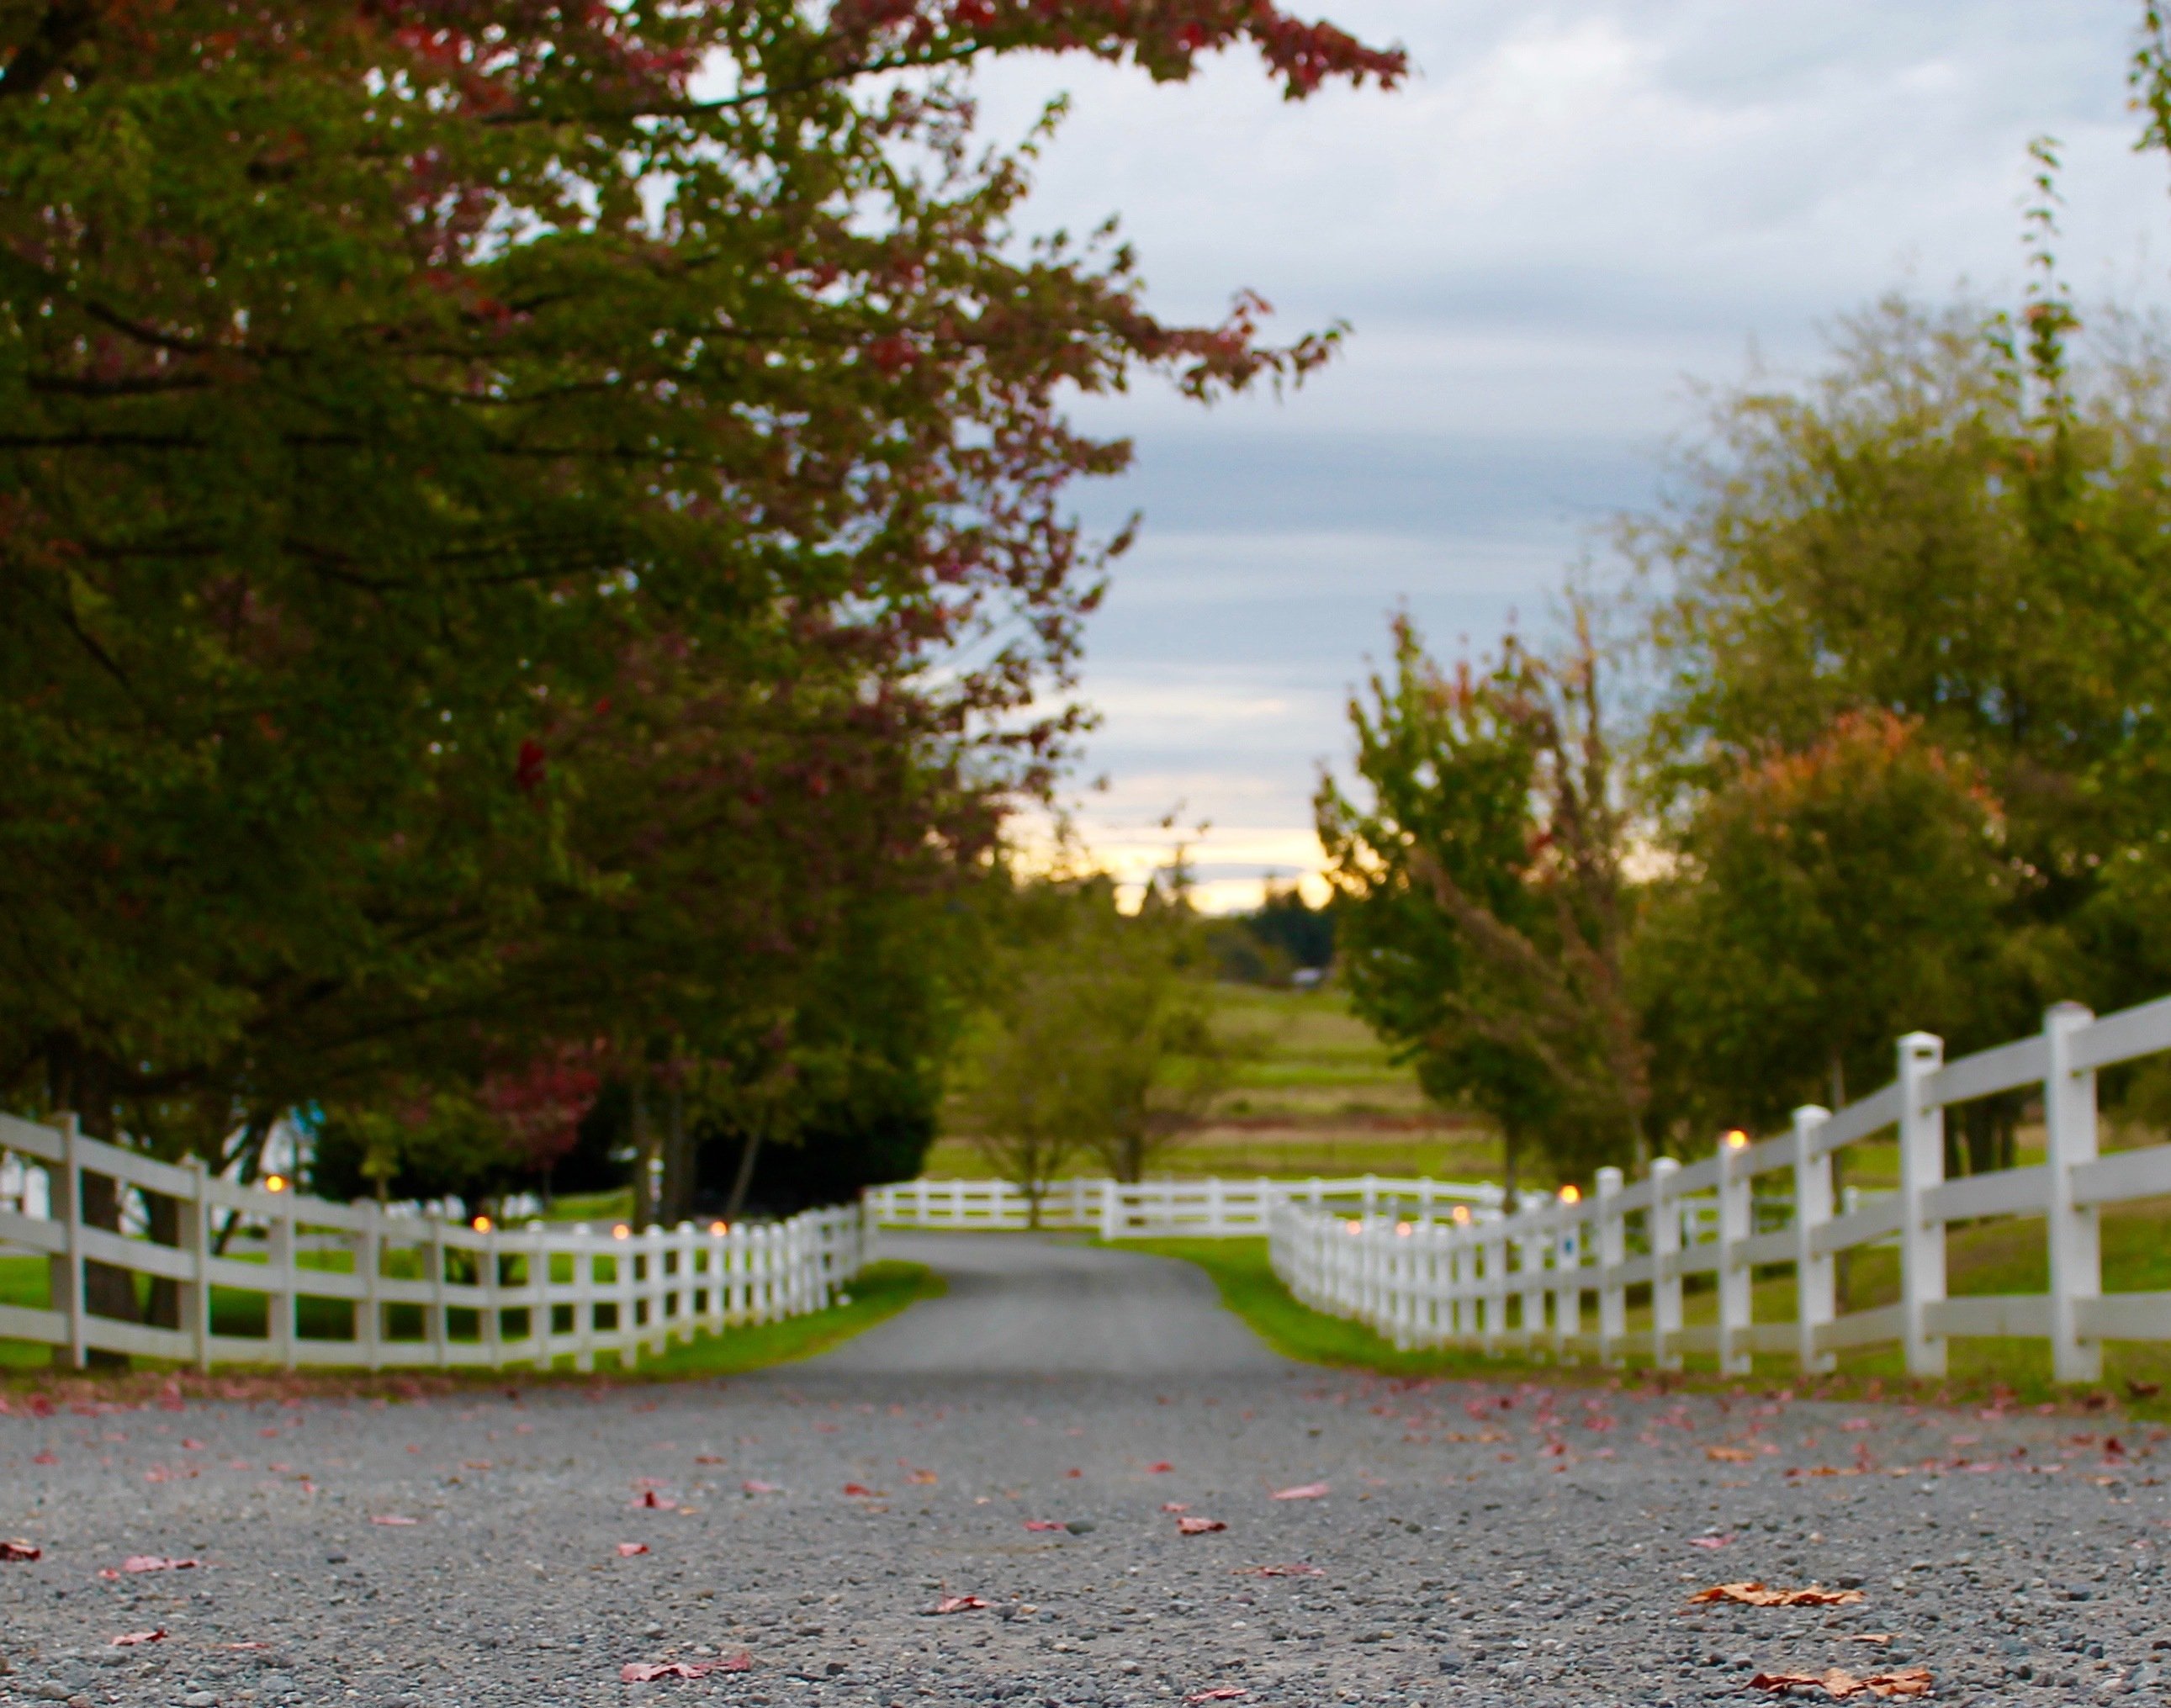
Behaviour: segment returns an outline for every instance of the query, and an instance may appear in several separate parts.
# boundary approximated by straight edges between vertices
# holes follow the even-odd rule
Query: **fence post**
[[[1740,1249],[1753,1234],[1752,1181],[1748,1167],[1749,1145],[1745,1134],[1729,1133],[1719,1147],[1717,1288],[1719,1317],[1719,1360],[1722,1374],[1747,1374],[1751,1368],[1750,1332],[1753,1319],[1752,1271],[1739,1256]]]
[[[298,1222],[288,1208],[290,1191],[279,1194],[269,1215],[266,1231],[267,1307],[272,1356],[281,1368],[292,1371],[297,1365],[295,1345],[298,1309],[295,1250]]]
[[[1583,1238],[1581,1213],[1578,1208],[1561,1202],[1554,1211],[1557,1231],[1553,1245],[1555,1281],[1553,1310],[1554,1355],[1557,1362],[1568,1363],[1573,1355],[1571,1341],[1581,1334]]]
[[[1597,1170],[1596,1186],[1598,1202],[1599,1331],[1600,1363],[1611,1368],[1622,1363],[1626,1328],[1626,1290],[1618,1279],[1618,1269],[1626,1259],[1624,1219],[1614,1202],[1624,1188],[1623,1171],[1617,1167],[1605,1166]]]
[[[1654,1266],[1652,1341],[1654,1362],[1661,1369],[1680,1369],[1683,1356],[1676,1344],[1682,1325],[1682,1281],[1676,1264],[1681,1250],[1681,1207],[1673,1186],[1681,1165],[1675,1158],[1659,1157],[1652,1164],[1653,1203],[1649,1216],[1649,1243]]]
[[[1804,1373],[1822,1373],[1836,1368],[1836,1353],[1818,1348],[1818,1331],[1836,1320],[1836,1258],[1831,1252],[1819,1254],[1815,1248],[1815,1234],[1833,1218],[1832,1166],[1829,1154],[1816,1154],[1816,1139],[1830,1113],[1819,1106],[1803,1106],[1793,1111],[1791,1138],[1795,1205],[1795,1261],[1798,1306],[1797,1359]]]
[[[2100,1215],[2096,1207],[2074,1204],[2073,1171],[2077,1165],[2094,1159],[2099,1151],[2095,1074],[2071,1065],[2074,1037],[2094,1019],[2090,1010],[2077,1003],[2061,1002],[2047,1010],[2045,1020],[2048,1059],[2045,1091],[2049,1182],[2047,1229],[2054,1380],[2062,1383],[2096,1382],[2102,1379],[2102,1343],[2080,1334],[2077,1320],[2079,1302],[2101,1297]]]
[[[78,1147],[80,1131],[77,1116],[70,1111],[58,1116],[62,1152],[57,1169],[48,1171],[48,1212],[62,1221],[63,1245],[62,1252],[49,1260],[50,1293],[52,1308],[66,1314],[68,1363],[78,1370],[88,1367],[87,1319],[82,1238],[81,1170]]]
[[[189,1197],[178,1206],[181,1218],[180,1243],[189,1254],[192,1272],[188,1282],[178,1288],[183,1329],[191,1336],[193,1360],[199,1372],[208,1370],[211,1359],[211,1300],[209,1219],[206,1186],[207,1171],[202,1157],[191,1154],[183,1163],[190,1177]]]
[[[1943,1041],[1933,1035],[1915,1031],[1899,1040],[1898,1063],[1902,1101],[1899,1123],[1902,1337],[1907,1373],[1912,1377],[1943,1376],[1948,1368],[1945,1338],[1929,1333],[1927,1309],[1947,1297],[1945,1226],[1926,1224],[1922,1210],[1924,1195],[1943,1181],[1943,1110],[1930,1098],[1927,1081],[1942,1066]]]

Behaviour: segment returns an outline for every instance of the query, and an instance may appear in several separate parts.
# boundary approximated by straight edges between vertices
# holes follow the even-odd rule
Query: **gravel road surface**
[[[2164,1698],[2171,1637],[2160,1558],[2171,1539],[2158,1433],[2108,1418],[1807,1403],[1758,1392],[1687,1399],[1629,1385],[1402,1384],[1288,1364],[1264,1351],[1187,1267],[1044,1240],[970,1235],[893,1243],[949,1273],[953,1291],[821,1360],[721,1384],[491,1389],[412,1402],[323,1399],[0,1416],[0,1534],[40,1545],[41,1559],[0,1564],[0,1701],[183,1705],[755,1704],[757,1708],[919,1708],[930,1703],[1097,1708],[1179,1702],[1598,1705],[1775,1701],[1758,1673],[1930,1674],[1934,1701],[2034,1705]],[[1859,1590],[1858,1603],[1802,1609],[1686,1603],[1706,1585],[1745,1581]],[[198,1561],[181,1570],[127,1571],[132,1555]],[[676,1666],[693,1674],[629,1683],[625,1669]]]

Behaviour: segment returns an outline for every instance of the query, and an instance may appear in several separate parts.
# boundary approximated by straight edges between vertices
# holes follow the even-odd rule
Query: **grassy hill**
[[[1230,984],[1216,987],[1219,1025],[1228,1037],[1248,1041],[1250,1049],[1214,1121],[1167,1159],[1161,1172],[1178,1175],[1307,1177],[1371,1174],[1458,1179],[1498,1177],[1502,1165],[1498,1137],[1477,1117],[1440,1110],[1424,1097],[1409,1068],[1399,1066],[1337,991],[1297,992]],[[930,1154],[925,1172],[939,1177],[984,1178],[992,1171],[968,1140],[946,1135]],[[1079,1172],[1094,1171],[1090,1158],[1075,1165]]]

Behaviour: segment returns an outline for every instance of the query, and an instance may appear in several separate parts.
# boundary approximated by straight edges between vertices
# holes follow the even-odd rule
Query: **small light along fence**
[[[1662,1158],[1632,1186],[1614,1168],[1599,1170],[1595,1195],[1574,1192],[1494,1219],[1354,1214],[1278,1199],[1269,1234],[1274,1268],[1295,1297],[1320,1311],[1360,1320],[1402,1346],[1441,1345],[1680,1365],[1685,1354],[1711,1355],[1727,1373],[1746,1373],[1755,1353],[1791,1355],[1805,1372],[1829,1371],[1842,1350],[1898,1344],[1911,1376],[1943,1375],[1953,1338],[2018,1337],[2048,1341],[2056,1380],[2099,1381],[2104,1342],[2171,1341],[2171,1292],[2104,1292],[2099,1223],[2102,1207],[2171,1194],[2171,1143],[2099,1154],[2097,1072],[2171,1048],[2171,997],[2099,1018],[2077,1004],[2053,1006],[2040,1034],[1946,1063],[1939,1038],[1917,1032],[1899,1040],[1896,1080],[1837,1112],[1804,1106],[1784,1133],[1759,1142],[1729,1133],[1713,1155],[1688,1166]],[[2014,1216],[2044,1220],[2050,1283],[2045,1293],[1951,1296],[1948,1290],[1946,1234],[1955,1224]],[[2043,1163],[1946,1179],[1945,1111],[1976,1100],[2018,1093],[2040,1095],[2045,1139]],[[1836,1309],[1836,1260],[1841,1253],[1883,1243],[1898,1247],[1898,1300],[1842,1314]],[[1833,1156],[1890,1132],[1897,1136],[1899,1190],[1835,1207]],[[1752,1281],[1758,1271],[1793,1272],[1796,1307],[1788,1320],[1756,1321]],[[1713,1277],[1717,1321],[1684,1324],[1684,1282]],[[1648,1321],[1629,1327],[1629,1289],[1648,1293]],[[1758,1200],[1754,1184],[1776,1175],[1792,1190]]]
[[[1460,1206],[1468,1213],[1489,1218],[1501,1214],[1507,1194],[1497,1185],[1368,1176],[1302,1181],[1204,1179],[1123,1183],[1097,1176],[1050,1181],[1039,1191],[1038,1227],[1049,1229],[1091,1231],[1107,1240],[1176,1237],[1225,1238],[1265,1235],[1275,1207],[1289,1202],[1348,1210],[1362,1217],[1408,1215],[1428,1220]],[[1032,1196],[1006,1181],[922,1179],[871,1188],[865,1197],[871,1213],[884,1228],[949,1231],[1021,1231],[1033,1225]],[[1541,1195],[1525,1195],[1528,1202],[1545,1202]]]
[[[244,1186],[212,1175],[199,1161],[171,1165],[83,1136],[70,1118],[54,1127],[0,1115],[0,1151],[15,1164],[16,1193],[0,1204],[0,1262],[42,1262],[49,1277],[45,1305],[0,1303],[0,1338],[43,1343],[79,1368],[96,1351],[196,1365],[551,1368],[563,1358],[587,1371],[601,1354],[629,1359],[703,1334],[826,1309],[871,1256],[872,1224],[860,1206],[808,1212],[783,1222],[635,1228],[530,1223],[515,1229],[399,1213],[367,1202],[343,1205],[298,1194],[281,1176]],[[107,1176],[118,1196],[162,1197],[179,1237],[169,1245],[89,1224],[83,1217],[84,1176]],[[166,1301],[170,1326],[98,1314],[93,1266],[121,1272],[128,1297]]]

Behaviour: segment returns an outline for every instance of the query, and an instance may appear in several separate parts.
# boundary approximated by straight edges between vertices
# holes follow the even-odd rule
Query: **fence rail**
[[[1107,1178],[1082,1177],[1049,1182],[1040,1193],[1040,1227],[1091,1231],[1108,1240],[1176,1236],[1220,1238],[1263,1235],[1268,1232],[1273,1210],[1285,1202],[1353,1207],[1359,1215],[1404,1214],[1428,1218],[1460,1205],[1471,1213],[1488,1217],[1500,1214],[1507,1195],[1498,1185],[1369,1176],[1291,1181],[1266,1179],[1161,1181],[1125,1185]],[[1005,1181],[922,1179],[873,1188],[866,1202],[881,1226],[902,1229],[995,1231],[1020,1231],[1032,1224],[1031,1197],[1022,1188]],[[1542,1195],[1526,1195],[1528,1202],[1546,1202]]]
[[[1615,1169],[1600,1170],[1595,1197],[1460,1225],[1425,1218],[1341,1213],[1281,1197],[1273,1205],[1269,1237],[1275,1269],[1298,1298],[1320,1310],[1361,1320],[1400,1343],[1536,1350],[1616,1361],[1634,1354],[1673,1367],[1688,1352],[1713,1354],[1728,1372],[1745,1372],[1755,1352],[1791,1354],[1806,1371],[1829,1370],[1840,1350],[1897,1342],[1911,1375],[1944,1374],[1950,1339],[2010,1336],[2048,1341],[2057,1381],[2100,1380],[2104,1341],[2171,1341],[2171,1293],[2104,1293],[2099,1222],[2102,1207],[2171,1194],[2171,1144],[2099,1155],[2096,1070],[2171,1048],[2171,997],[2098,1019],[2076,1004],[2052,1007],[2039,1035],[1946,1063],[1940,1039],[1921,1032],[1900,1039],[1895,1083],[1838,1112],[1804,1106],[1785,1133],[1754,1143],[1743,1137],[1688,1167],[1663,1158],[1633,1186]],[[1949,1295],[1946,1243],[1951,1224],[1997,1215],[2045,1218],[2050,1288],[2045,1294]],[[2048,1153],[2043,1164],[1950,1180],[1944,1178],[1945,1110],[1986,1095],[2040,1090]],[[1890,1129],[1897,1129],[1900,1190],[1835,1214],[1832,1158]],[[1896,1303],[1842,1314],[1836,1310],[1836,1256],[1878,1241],[1897,1243],[1900,1286]],[[1751,1281],[1756,1269],[1791,1268],[1797,1284],[1792,1320],[1756,1321]],[[1684,1280],[1714,1277],[1718,1321],[1683,1323]],[[1649,1325],[1627,1327],[1629,1288],[1648,1289]],[[1756,1180],[1787,1176],[1791,1197],[1751,1200]],[[1758,1230],[1782,1203],[1780,1224]]]
[[[198,1163],[169,1165],[83,1136],[71,1122],[54,1128],[0,1115],[0,1152],[46,1175],[45,1215],[26,1214],[28,1192],[0,1207],[0,1256],[43,1258],[51,1282],[46,1306],[0,1303],[0,1337],[50,1344],[79,1368],[94,1351],[166,1359],[206,1368],[215,1363],[320,1366],[549,1367],[563,1357],[589,1370],[598,1355],[661,1352],[677,1339],[822,1310],[870,1258],[872,1224],[861,1206],[809,1212],[780,1223],[617,1230],[544,1225],[490,1229],[389,1212],[373,1203],[341,1204],[217,1179]],[[179,1237],[171,1245],[125,1235],[84,1221],[83,1181],[105,1175],[116,1190],[169,1199]],[[92,1266],[123,1271],[131,1298],[148,1290],[171,1301],[168,1326],[96,1313]],[[261,1300],[262,1335],[232,1332],[233,1314],[253,1316]]]

